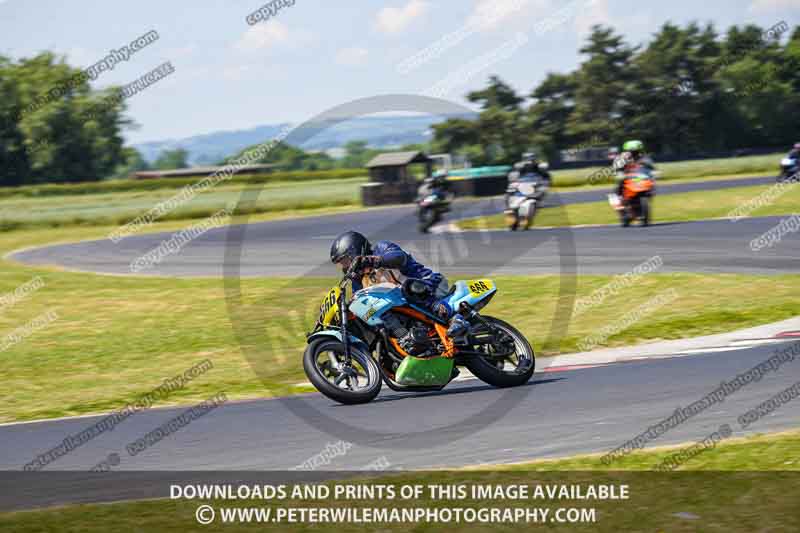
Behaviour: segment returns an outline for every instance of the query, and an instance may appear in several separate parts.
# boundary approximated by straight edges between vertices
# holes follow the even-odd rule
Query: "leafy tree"
[[[19,95],[15,81],[11,77],[6,75],[10,70],[9,61],[5,58],[0,56],[0,186],[14,186],[23,183],[29,174],[30,164],[25,146],[25,140],[17,118],[20,108]]]
[[[483,110],[495,108],[510,111],[518,110],[520,105],[525,100],[519,97],[511,87],[496,76],[491,76],[487,88],[479,91],[475,91],[468,93],[467,97],[470,102],[476,103],[480,103]]]
[[[122,115],[124,105],[115,88],[102,92],[92,91],[87,79],[80,70],[73,68],[50,53],[43,53],[31,58],[12,62],[4,58],[0,62],[0,111],[3,115],[1,135],[3,139],[2,157],[15,156],[0,168],[0,183],[12,185],[30,183],[60,181],[85,181],[98,180],[110,175],[123,159],[121,129],[129,123]]]
[[[781,39],[767,38],[765,30],[757,26],[731,27],[721,38],[712,25],[689,24],[683,27],[669,23],[663,25],[645,47],[630,45],[610,27],[595,26],[580,51],[586,58],[573,73],[551,73],[529,93],[529,105],[498,77],[490,77],[487,88],[469,93],[466,97],[482,109],[476,120],[450,120],[434,126],[433,146],[438,150],[468,154],[475,164],[510,163],[523,149],[539,146],[550,159],[556,159],[561,149],[600,142],[617,145],[627,138],[641,138],[652,152],[681,155],[737,149],[746,147],[786,145],[800,138],[800,45],[800,27],[795,28],[787,42],[781,46]]]
[[[540,147],[548,159],[557,161],[560,156],[559,151],[566,147],[575,145],[574,137],[568,133],[566,126],[575,107],[575,92],[577,88],[577,81],[575,76],[549,73],[545,79],[530,95],[533,101],[527,112],[526,120],[531,132],[532,143]]]
[[[276,142],[264,156],[252,163],[257,164],[271,164],[275,165],[282,170],[324,170],[334,168],[333,160],[327,155],[323,153],[309,153],[284,142]],[[244,149],[233,156],[227,158],[220,163],[227,164],[237,160],[245,154],[259,147],[261,145],[254,145]]]
[[[632,64],[632,59],[636,50],[625,43],[622,36],[615,34],[612,28],[594,25],[587,44],[579,51],[589,57],[581,65],[576,74],[575,106],[568,123],[568,133],[574,136],[576,142],[585,142],[590,140],[593,135],[603,132],[608,132],[619,137],[619,118],[623,116],[631,98],[629,93],[638,74]]]
[[[131,147],[124,147],[123,152],[124,162],[119,165],[115,171],[113,178],[126,178],[136,172],[150,170],[150,166],[138,150]]]
[[[340,166],[344,168],[359,168],[364,167],[371,158],[375,155],[377,151],[369,149],[366,141],[359,141],[359,140],[347,142],[344,147],[346,154],[340,161]]]
[[[188,167],[187,157],[188,153],[186,150],[180,148],[172,150],[166,150],[161,152],[153,164],[153,168],[160,170],[168,170],[179,169]]]

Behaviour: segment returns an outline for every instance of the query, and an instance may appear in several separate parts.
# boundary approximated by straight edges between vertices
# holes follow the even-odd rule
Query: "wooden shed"
[[[396,203],[405,203],[412,202],[415,198],[418,185],[417,174],[421,177],[430,176],[434,161],[421,151],[381,153],[366,164],[371,179],[369,183],[362,185],[362,205],[369,206]],[[412,165],[421,165],[422,169],[417,172],[413,171]]]

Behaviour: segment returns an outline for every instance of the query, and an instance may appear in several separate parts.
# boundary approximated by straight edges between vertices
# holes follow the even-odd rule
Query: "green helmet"
[[[624,143],[623,148],[624,151],[633,152],[633,151],[644,152],[644,145],[641,141],[637,140],[632,140]]]

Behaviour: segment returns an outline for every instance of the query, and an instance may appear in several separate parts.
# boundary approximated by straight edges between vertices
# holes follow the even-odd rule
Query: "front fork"
[[[340,296],[339,308],[340,312],[340,320],[342,341],[344,350],[344,364],[345,368],[351,368],[351,359],[349,339],[347,328],[347,310],[344,304],[344,298]],[[341,294],[345,294],[343,290]]]
[[[494,327],[490,322],[485,319],[471,306],[465,302],[462,302],[459,307],[459,313],[470,321],[474,321],[481,324],[490,332],[496,343],[499,346],[501,342],[507,340],[507,336],[505,332]]]

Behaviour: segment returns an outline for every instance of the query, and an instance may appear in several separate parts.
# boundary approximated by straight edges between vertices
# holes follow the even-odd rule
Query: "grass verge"
[[[259,507],[275,509],[291,507],[371,508],[420,507],[427,509],[460,507],[529,508],[549,509],[552,518],[559,506],[594,510],[592,523],[557,523],[546,519],[551,529],[606,531],[794,531],[797,523],[796,489],[798,460],[786,460],[800,452],[800,433],[792,432],[721,443],[693,459],[682,468],[692,471],[675,474],[640,473],[640,463],[617,466],[614,472],[585,471],[596,466],[592,459],[576,458],[519,465],[450,471],[420,471],[360,479],[359,483],[393,485],[398,492],[401,485],[465,486],[466,498],[433,497],[428,488],[419,499],[403,500],[360,499],[355,501],[332,498],[321,500],[290,498],[282,501],[258,500],[158,500],[70,506],[59,508],[0,514],[0,528],[11,531],[28,532],[38,531],[97,532],[125,530],[160,531],[201,531],[208,528],[195,522],[195,511],[200,504],[210,504],[217,509],[216,527],[220,526],[219,507]],[[598,500],[513,499],[509,496],[477,497],[472,491],[473,486],[527,486],[530,494],[535,494],[533,487],[564,484],[584,486],[604,484],[627,485],[628,499]],[[336,531],[408,531],[411,526],[414,531],[515,531],[532,525],[523,523],[487,524],[465,523],[421,524],[336,524]],[[275,531],[313,531],[321,526],[301,523],[225,524],[226,531],[266,530]],[[664,450],[636,453],[636,460],[656,465],[675,450]],[[337,484],[355,482],[351,479]]]
[[[747,175],[753,176],[760,175],[776,175],[779,171],[779,162],[784,154],[777,153],[767,155],[688,161],[661,163],[655,163],[661,174],[661,181],[667,181],[702,178],[711,178],[721,176],[731,177]],[[589,178],[594,173],[607,167],[592,167],[583,169],[567,170],[558,170],[553,172],[553,183],[555,187],[562,188],[581,187],[589,184]],[[613,183],[613,179],[609,183]]]
[[[4,231],[44,227],[122,225],[147,212],[156,205],[173,197],[177,192],[172,189],[160,189],[149,191],[90,194],[76,196],[10,197],[0,199],[0,231]],[[327,209],[344,208],[356,208],[360,203],[360,185],[366,178],[350,178],[333,181],[300,182],[294,183],[267,183],[260,187],[258,196],[236,207],[239,214],[270,214],[275,217],[295,215],[301,211],[311,215]],[[237,206],[245,188],[238,185],[226,185],[204,192],[161,217],[162,221],[195,219],[208,217],[225,207]]]
[[[667,221],[688,221],[729,216],[732,211],[752,200],[774,186],[764,185],[720,190],[663,195],[654,197],[652,204],[652,221],[655,223]],[[541,209],[536,215],[534,226],[546,227],[550,226],[600,224],[619,224],[619,217],[606,201],[565,205],[566,218],[560,209]],[[800,186],[794,185],[770,203],[752,211],[749,216],[762,216],[785,215],[797,212],[800,204]],[[502,214],[459,221],[458,226],[463,229],[499,229],[507,228]]]

